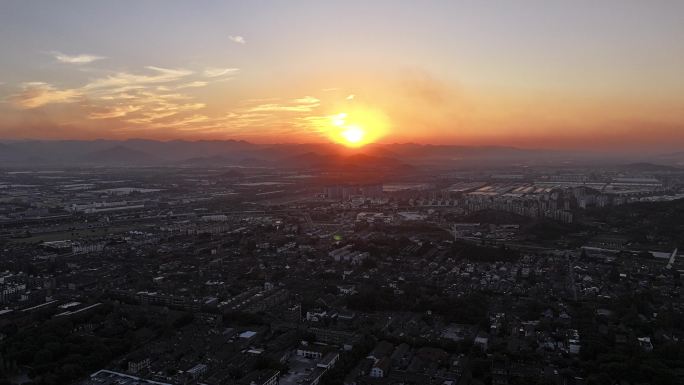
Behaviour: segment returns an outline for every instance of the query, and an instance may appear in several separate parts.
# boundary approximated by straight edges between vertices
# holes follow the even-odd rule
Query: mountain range
[[[248,166],[350,171],[374,168],[382,170],[403,169],[414,167],[467,168],[497,166],[562,165],[614,164],[618,165],[639,164],[655,164],[654,169],[658,166],[679,167],[684,166],[684,153],[675,153],[655,155],[641,155],[536,149],[524,149],[512,147],[484,146],[433,145],[408,143],[400,144],[372,144],[359,149],[352,149],[330,143],[286,144],[258,144],[236,140],[187,141],[183,140],[161,141],[141,139],[119,140],[70,140],[52,141],[30,140],[0,142],[0,166],[12,167],[43,166],[182,166],[192,167]]]

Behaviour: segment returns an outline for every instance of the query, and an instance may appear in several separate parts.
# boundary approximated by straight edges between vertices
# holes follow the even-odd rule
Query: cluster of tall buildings
[[[339,184],[337,185],[328,186],[324,188],[324,194],[326,198],[336,200],[347,200],[352,198],[361,196],[362,197],[375,198],[383,196],[383,184],[377,184],[347,185]]]

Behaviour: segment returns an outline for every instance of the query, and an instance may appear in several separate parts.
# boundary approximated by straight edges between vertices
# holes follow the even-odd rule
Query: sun
[[[327,130],[330,137],[333,141],[352,148],[357,148],[368,144],[374,142],[387,133],[387,120],[383,115],[374,111],[363,109],[356,109],[348,113],[343,112],[330,116],[330,123],[331,127]]]
[[[348,143],[353,145],[361,143],[363,141],[365,134],[364,130],[358,126],[350,126],[345,130],[341,133],[344,138]]]

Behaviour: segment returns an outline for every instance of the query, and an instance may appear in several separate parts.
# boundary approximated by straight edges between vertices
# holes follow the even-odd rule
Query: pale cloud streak
[[[238,72],[240,70],[237,68],[218,68],[212,67],[214,68],[209,68],[205,69],[204,74],[207,77],[211,78],[215,78],[230,75],[232,75]]]
[[[55,59],[61,63],[72,64],[86,64],[91,63],[95,61],[105,59],[105,57],[96,55],[89,54],[69,55],[56,51],[52,53]]]
[[[207,86],[210,83],[203,81],[194,81],[187,83],[181,84],[176,87],[177,90],[188,88],[198,88]]]
[[[125,116],[130,113],[138,111],[144,107],[141,106],[127,105],[125,106],[121,106],[107,107],[100,111],[95,111],[91,112],[88,116],[89,119],[108,119],[121,117]]]
[[[97,79],[91,82],[84,87],[86,89],[95,89],[116,87],[121,89],[132,88],[142,88],[142,86],[150,84],[167,83],[177,81],[185,77],[192,75],[193,71],[182,69],[171,69],[153,66],[147,66],[146,69],[152,71],[152,74],[135,74],[127,72],[121,72],[102,78]]]
[[[60,90],[47,83],[41,82],[30,82],[22,84],[20,92],[9,97],[8,100],[17,107],[23,109],[31,109],[52,103],[67,103],[76,101],[82,94],[78,89],[70,89]]]
[[[234,36],[232,35],[228,38],[233,42],[239,44],[246,44],[246,41],[244,37],[242,36],[236,35]]]
[[[249,112],[309,112],[320,105],[320,100],[314,97],[306,96],[303,98],[298,98],[285,103],[272,103],[260,104],[250,108]]]
[[[168,127],[179,128],[183,130],[188,130],[193,129],[193,125],[200,123],[204,123],[210,121],[210,119],[208,116],[200,114],[196,114],[189,116],[176,120],[169,122],[164,123],[159,126]]]

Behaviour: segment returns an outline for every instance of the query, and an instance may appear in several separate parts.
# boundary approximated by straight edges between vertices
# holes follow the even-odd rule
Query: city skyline
[[[355,147],[374,142],[390,143],[401,142],[605,150],[674,150],[684,145],[684,82],[678,72],[684,67],[684,50],[678,42],[684,40],[684,4],[676,1],[643,2],[527,2],[523,3],[433,2],[424,5],[411,2],[335,3],[311,2],[272,2],[265,4],[230,2],[174,2],[98,3],[75,1],[59,4],[39,2],[7,2],[0,5],[0,42],[5,49],[0,61],[0,139],[114,139],[145,138],[163,140],[240,139],[258,143],[339,142]]]

